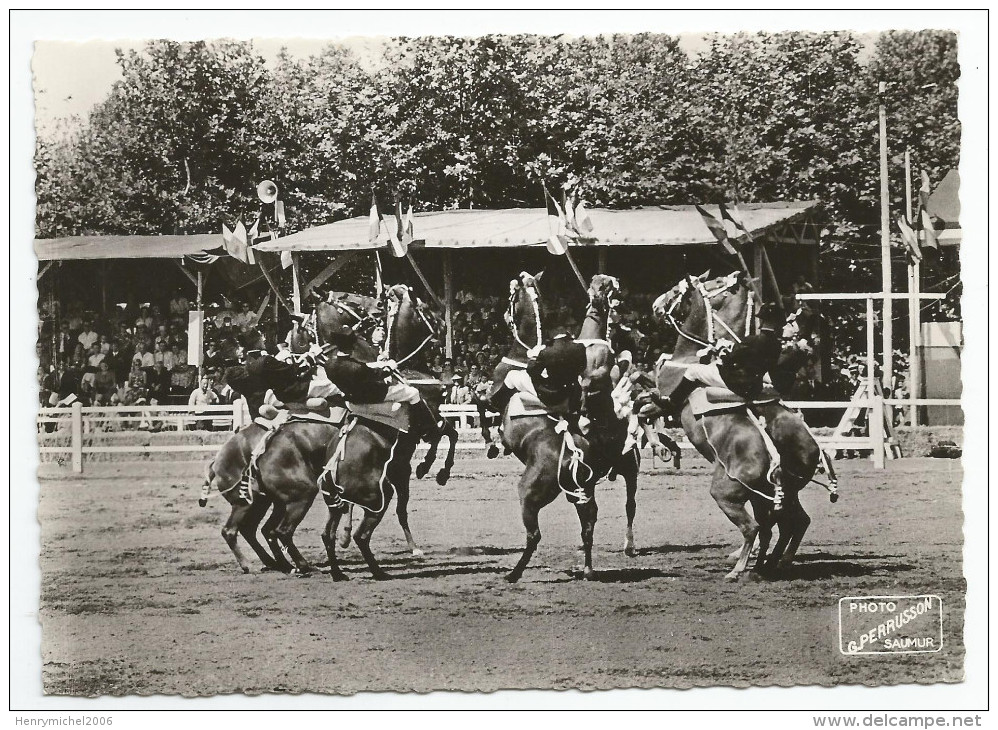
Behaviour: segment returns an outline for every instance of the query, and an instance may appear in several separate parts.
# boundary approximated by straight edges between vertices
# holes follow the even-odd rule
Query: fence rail
[[[39,445],[40,454],[70,454],[73,471],[82,472],[84,455],[107,454],[197,453],[217,451],[219,444],[140,444],[118,445],[85,443],[85,437],[111,433],[153,429],[162,432],[183,432],[189,426],[210,424],[214,430],[231,432],[240,429],[247,420],[242,402],[231,405],[201,406],[138,406],[84,407],[76,402],[69,408],[40,408],[37,417],[39,432],[61,431],[60,427],[69,427],[69,443],[54,445]],[[910,402],[902,399],[887,399],[878,396],[845,401],[787,401],[788,407],[804,410],[867,408],[868,434],[859,436],[837,434],[816,437],[824,449],[870,451],[875,467],[884,468],[885,446],[883,419],[885,405],[895,405]],[[460,433],[468,437],[459,441],[458,448],[464,451],[484,449],[484,444],[472,435],[478,427],[479,411],[474,405],[442,405],[440,411],[442,416],[455,421]],[[916,404],[922,406],[960,406],[960,399],[917,399]],[[685,439],[681,444],[685,448],[693,448]]]

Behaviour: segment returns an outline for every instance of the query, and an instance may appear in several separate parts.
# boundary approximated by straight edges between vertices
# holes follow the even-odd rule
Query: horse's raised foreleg
[[[276,531],[277,539],[282,548],[285,555],[294,565],[294,572],[300,575],[306,575],[312,571],[312,567],[304,558],[294,543],[293,538],[294,533],[298,526],[304,518],[314,500],[316,492],[312,492],[308,498],[293,502],[287,506],[284,517]]]
[[[276,565],[276,569],[289,574],[294,568],[285,555],[277,533],[278,528],[283,520],[286,512],[286,505],[282,502],[275,500],[272,513],[261,529],[261,533],[269,546],[273,555]]]
[[[417,466],[415,470],[415,474],[417,478],[422,479],[428,473],[430,468],[435,460],[439,443],[444,433],[442,429],[437,429],[434,433],[428,434],[425,440],[428,445],[428,449],[423,459]]]
[[[583,577],[587,580],[593,579],[594,573],[592,562],[592,553],[594,532],[598,510],[594,497],[584,504],[575,504],[580,521],[584,555]]]
[[[386,479],[384,485],[384,495],[385,505],[381,512],[374,513],[366,511],[360,525],[354,534],[354,540],[372,572],[373,577],[377,580],[386,580],[390,577],[380,566],[370,548],[370,541],[373,533],[387,511],[388,505],[393,495],[393,488],[390,482]]]
[[[443,466],[436,476],[437,483],[442,486],[447,483],[455,460],[456,447],[459,436],[456,427],[453,423],[447,422],[443,429],[443,435],[446,435],[448,439],[448,449]]]
[[[341,571],[336,554],[336,533],[340,518],[348,511],[344,502],[337,506],[328,508],[328,516],[326,524],[322,534],[322,540],[326,550],[329,563],[331,577],[335,581],[345,581],[350,579]]]
[[[636,445],[632,451],[622,457],[623,463],[618,471],[624,477],[626,494],[625,509],[627,521],[624,552],[628,556],[635,556],[633,529],[633,524],[636,513],[636,495],[640,456]]]
[[[255,497],[250,513],[247,518],[239,527],[239,533],[251,547],[268,570],[279,570],[278,564],[268,550],[260,544],[257,535],[258,528],[272,502],[271,498],[259,492]]]
[[[410,552],[414,557],[422,557],[425,553],[417,547],[409,527],[407,506],[410,498],[410,477],[411,467],[406,463],[406,470],[400,473],[393,474],[392,481],[396,488],[397,495],[396,512],[397,518],[402,529]]]

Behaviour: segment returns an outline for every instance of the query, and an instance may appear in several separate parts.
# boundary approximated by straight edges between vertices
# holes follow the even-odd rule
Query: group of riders
[[[409,427],[416,436],[432,428],[436,419],[416,388],[399,375],[398,368],[383,349],[378,358],[368,362],[356,358],[357,331],[343,323],[322,346],[317,342],[315,316],[294,315],[294,324],[274,355],[265,350],[263,337],[257,331],[246,334],[241,345],[244,363],[227,369],[224,380],[245,399],[251,418],[273,423],[295,408],[322,413],[345,408],[349,404],[408,404]],[[791,357],[798,332],[788,325],[783,310],[770,303],[758,309],[759,331],[736,342],[723,341],[704,354],[703,362],[686,365],[684,376],[669,394],[660,394],[651,376],[633,364],[634,339],[613,308],[606,337],[615,354],[614,381],[626,378],[634,384],[633,411],[644,430],[643,436],[656,451],[671,451],[678,464],[679,446],[663,433],[655,433],[648,426],[660,416],[677,418],[691,392],[702,387],[722,387],[749,401],[759,395],[765,384],[781,383],[785,392],[799,364]],[[565,330],[556,330],[546,342],[528,349],[526,367],[499,370],[481,404],[490,410],[503,415],[513,394],[523,394],[539,400],[550,413],[566,420],[572,431],[585,431],[583,382],[588,365],[587,346]],[[490,459],[498,455],[499,438],[489,445]],[[244,484],[243,498],[251,499]],[[576,497],[585,499],[580,487]]]
[[[660,360],[652,374],[632,363],[635,341],[619,318],[620,286],[615,278],[597,274],[590,285],[587,321],[578,335],[558,329],[543,333],[535,278],[525,272],[510,283],[510,308],[506,315],[513,341],[479,406],[490,459],[504,451],[515,454],[527,467],[520,489],[529,546],[508,580],[517,580],[540,538],[535,512],[563,492],[576,507],[583,523],[587,576],[591,570],[591,539],[596,517],[593,489],[598,480],[624,474],[628,489],[628,543],[632,543],[633,498],[642,439],[661,455],[671,451],[678,467],[680,446],[652,426],[661,416],[680,419],[693,445],[718,466],[711,494],[746,537],[740,571],[757,533],[781,524],[778,515],[785,499],[781,484],[794,482],[786,520],[798,519],[797,542],[808,522],[795,493],[810,480],[819,458],[816,443],[797,414],[777,439],[772,428],[789,410],[769,411],[770,427],[762,412],[788,390],[800,365],[801,343],[793,319],[773,303],[755,307],[750,293],[736,313],[746,326],[741,337],[712,307],[744,282],[739,272],[720,279],[720,285],[708,292],[704,278],[688,277],[655,304],[656,312],[673,324],[679,337],[673,363]],[[431,378],[410,379],[393,356],[408,360],[389,349],[397,303],[388,287],[379,299],[342,295],[368,300],[372,310],[361,314],[340,304],[356,321],[322,321],[319,311],[337,303],[333,293],[307,315],[295,315],[292,329],[273,355],[265,350],[261,334],[249,333],[241,344],[245,362],[226,371],[227,383],[244,397],[254,422],[274,434],[285,424],[315,417],[337,424],[336,448],[315,481],[332,512],[357,503],[369,513],[387,508],[393,474],[407,482],[409,472],[392,471],[392,459],[409,459],[420,437],[430,441],[432,455],[445,425],[427,387],[443,392],[444,384]],[[375,469],[380,508],[351,499],[337,482],[337,464],[343,461],[347,435],[358,421],[392,427],[409,435],[411,450],[386,446]],[[730,462],[744,457],[744,448],[710,430],[701,419],[693,430],[686,421],[694,392],[727,393],[722,410],[742,409],[728,431],[753,430],[767,468],[759,473]],[[251,505],[260,486],[253,480],[254,465],[266,452],[269,436],[256,440],[237,499]],[[740,516],[747,499],[772,518],[770,523],[758,525]],[[484,422],[489,410],[501,415],[501,425],[494,440]],[[706,335],[695,335],[676,319],[682,309],[682,317],[706,328]],[[781,478],[781,456],[788,449],[795,474]],[[517,417],[532,416],[541,427],[520,432]],[[708,314],[695,314],[696,290]],[[553,472],[542,473],[537,461],[554,462]],[[714,336],[715,320],[733,339]],[[516,297],[530,290],[526,306],[518,307]],[[534,499],[524,492],[547,490]],[[453,461],[453,441],[445,472]],[[662,377],[663,370],[671,370],[676,377]]]

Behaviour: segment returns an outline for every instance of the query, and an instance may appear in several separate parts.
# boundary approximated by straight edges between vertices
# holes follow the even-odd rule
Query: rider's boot
[[[499,413],[500,417],[504,415],[510,401],[516,390],[504,384],[485,402],[489,409]],[[501,452],[502,448],[501,439],[502,437],[500,425],[487,449],[487,458],[492,459],[497,458]]]

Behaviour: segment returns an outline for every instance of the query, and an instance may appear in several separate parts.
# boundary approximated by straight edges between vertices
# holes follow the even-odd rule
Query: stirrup
[[[253,504],[253,493],[248,479],[240,482],[238,495],[240,500],[249,504]]]
[[[575,505],[584,505],[591,501],[591,497],[586,494],[585,490],[580,488],[573,491],[566,491],[566,495],[570,498],[575,500]]]
[[[767,475],[767,480],[774,486],[773,511],[780,511],[783,506],[784,493],[782,485],[782,469],[780,464],[776,463],[771,466]]]

